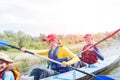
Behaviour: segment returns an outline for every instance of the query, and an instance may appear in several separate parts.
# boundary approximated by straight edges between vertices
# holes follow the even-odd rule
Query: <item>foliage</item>
[[[27,74],[27,73],[29,70],[29,63],[27,62],[22,62],[18,64],[16,64],[16,66],[20,71],[21,74]]]
[[[47,43],[42,42],[41,40],[44,36],[45,38],[45,34],[41,34],[37,37],[33,37],[30,35],[28,35],[21,31],[16,32],[16,33],[12,31],[4,31],[4,33],[2,34],[0,34],[0,39],[4,40],[11,44],[15,46],[17,46],[21,48],[24,47],[28,49],[38,49],[36,50],[40,49],[44,49],[48,48],[46,44]],[[61,41],[62,41],[65,46],[70,46],[74,44],[79,44],[84,42],[83,34],[79,34],[80,33],[76,34],[59,34],[58,36]],[[95,41],[97,42],[102,39],[104,38],[112,32],[100,33],[100,32],[96,34],[92,34]],[[12,51],[11,48],[5,47],[0,47],[0,50],[11,51]],[[120,33],[118,33],[118,34],[109,39],[109,41],[113,39],[116,39],[116,37],[120,37]],[[107,43],[107,40],[106,41]]]

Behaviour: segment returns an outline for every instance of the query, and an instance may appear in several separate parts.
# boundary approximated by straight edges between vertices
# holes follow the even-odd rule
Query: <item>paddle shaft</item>
[[[81,52],[76,55],[78,56],[82,53],[95,46],[106,40],[114,35],[120,31],[120,29],[119,29],[115,31],[106,37],[94,44],[87,48]]]
[[[21,51],[21,48],[15,47],[17,46],[9,45],[8,44],[9,47],[14,48]],[[24,51],[28,53],[33,55],[35,54],[31,52],[26,50],[27,51]]]
[[[98,42],[92,45],[91,47],[95,46],[106,40],[114,35],[120,31],[120,29],[119,29],[115,31],[109,35]]]
[[[35,56],[45,59],[50,61],[61,65],[61,63],[52,59],[39,55],[27,50],[25,50],[25,53],[28,53]],[[17,46],[8,45],[9,47],[14,48],[21,51],[21,48],[15,47]]]

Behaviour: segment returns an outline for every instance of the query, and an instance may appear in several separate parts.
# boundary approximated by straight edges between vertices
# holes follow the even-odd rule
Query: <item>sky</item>
[[[23,31],[24,33],[29,34],[33,36],[37,36],[42,33],[43,34],[55,33],[56,34],[74,34],[81,33],[79,34],[94,33],[110,31],[113,31],[120,28],[120,0],[0,0],[0,33],[3,33],[5,30],[9,30],[15,32],[19,31]]]

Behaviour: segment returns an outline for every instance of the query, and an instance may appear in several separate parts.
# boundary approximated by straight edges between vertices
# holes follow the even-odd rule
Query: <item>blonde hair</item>
[[[61,40],[57,40],[57,45],[58,43],[61,47],[63,45]]]

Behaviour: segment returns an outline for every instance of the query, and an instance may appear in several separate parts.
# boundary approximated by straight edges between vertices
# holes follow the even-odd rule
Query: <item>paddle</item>
[[[104,38],[101,40],[92,45],[79,53],[76,55],[78,56],[82,53],[91,48],[97,45],[111,37],[120,31],[120,28],[118,29]],[[98,57],[100,57],[102,60],[102,56],[96,53]]]
[[[93,77],[97,80],[116,80],[107,76],[99,75],[94,75],[86,72],[78,69],[71,66],[70,66],[72,69],[77,71],[88,75]],[[48,60],[57,64],[60,64],[61,66],[61,63],[52,59],[48,58],[44,56],[39,55],[32,52],[26,50],[25,52],[33,55],[44,59]],[[14,46],[13,46],[2,40],[0,40],[0,46],[8,46],[12,48],[14,48],[18,50],[20,50],[22,49]]]

